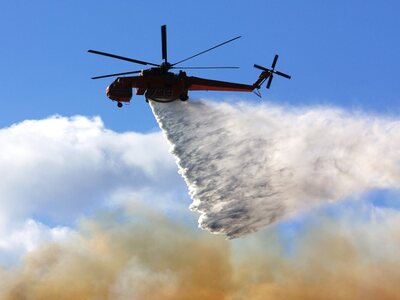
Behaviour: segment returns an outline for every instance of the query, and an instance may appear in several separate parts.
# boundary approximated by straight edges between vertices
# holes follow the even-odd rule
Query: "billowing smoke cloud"
[[[45,245],[27,257],[22,267],[0,274],[0,299],[132,299],[205,299],[217,299],[228,290],[230,279],[229,253],[227,243],[222,239],[216,239],[209,235],[199,235],[192,232],[184,226],[164,217],[157,212],[135,206],[133,214],[123,215],[117,212],[104,214],[95,219],[87,219],[83,221],[76,236],[67,241]]]
[[[329,108],[293,109],[268,105],[251,106],[244,104],[235,105],[204,102],[175,102],[167,105],[152,102],[152,109],[163,131],[172,145],[172,152],[176,157],[180,170],[186,181],[193,201],[191,209],[202,213],[199,221],[200,227],[215,233],[220,233],[232,238],[253,232],[264,226],[289,216],[313,204],[359,196],[365,191],[375,188],[400,188],[400,121],[362,115]]]
[[[20,268],[0,271],[0,299],[5,300],[29,299],[33,300],[60,299],[132,299],[183,300],[189,299],[214,300],[323,299],[331,300],[352,299],[399,299],[400,261],[398,254],[400,250],[400,213],[389,209],[375,208],[361,202],[338,218],[321,215],[308,220],[290,241],[290,245],[285,245],[277,234],[273,225],[265,233],[232,241],[200,231],[191,231],[186,224],[181,224],[154,211],[142,212],[136,207],[135,213],[123,216],[111,213],[83,221],[76,235],[67,241],[45,245],[30,254]]]

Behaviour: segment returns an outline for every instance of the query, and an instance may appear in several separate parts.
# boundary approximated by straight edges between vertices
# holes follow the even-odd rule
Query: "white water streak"
[[[325,108],[296,109],[265,105],[235,104],[205,102],[175,102],[167,104],[151,102],[153,111],[159,124],[172,146],[171,151],[175,156],[182,175],[186,181],[193,202],[190,208],[201,213],[199,220],[200,227],[215,233],[220,233],[232,238],[253,232],[264,226],[291,215],[313,204],[358,196],[369,189],[378,188],[400,188],[400,121],[348,113],[337,109]]]

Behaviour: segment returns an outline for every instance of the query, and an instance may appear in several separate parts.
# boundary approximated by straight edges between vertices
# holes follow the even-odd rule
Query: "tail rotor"
[[[254,67],[263,71],[266,72],[264,79],[260,84],[260,86],[268,79],[266,87],[268,89],[270,88],[274,75],[275,74],[283,77],[289,79],[291,79],[291,76],[281,72],[275,70],[275,67],[279,57],[280,56],[276,54],[271,65],[271,69],[266,68],[262,66],[255,64],[254,63]]]

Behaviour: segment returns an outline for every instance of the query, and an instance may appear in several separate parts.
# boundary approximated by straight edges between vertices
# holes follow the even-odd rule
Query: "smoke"
[[[191,209],[200,213],[199,224],[201,228],[233,238],[257,231],[264,226],[289,217],[315,204],[349,198],[357,198],[370,189],[379,188],[400,188],[400,121],[346,112],[338,109],[324,108],[295,109],[268,105],[254,105],[204,102],[174,102],[167,105],[151,102],[152,108],[159,124],[172,146],[171,151],[175,156],[193,201]]]
[[[9,270],[0,270],[0,299],[5,300],[29,299],[33,300],[60,299],[145,299],[170,300],[203,299],[233,300],[246,299],[255,300],[284,299],[399,299],[400,261],[398,254],[400,250],[400,214],[395,211],[360,204],[337,219],[323,214],[309,219],[290,241],[291,251],[287,251],[287,247],[273,226],[263,234],[232,241],[208,233],[190,229],[185,225],[154,211],[136,209],[134,214],[105,213],[95,218],[83,220],[77,233],[67,241],[44,245],[28,255],[22,266]]]
[[[153,201],[156,193],[148,192],[139,197],[131,190],[119,189],[118,201],[105,212],[81,219],[79,225],[62,238],[36,246],[19,265],[0,269],[0,300],[93,299],[221,300],[318,299],[400,299],[400,212],[394,209],[375,206],[361,199],[321,206],[297,218],[296,213],[316,204],[348,198],[357,198],[371,188],[399,188],[399,154],[400,125],[398,121],[354,114],[327,108],[295,110],[270,105],[253,107],[243,104],[235,105],[198,102],[163,105],[153,104],[153,110],[170,142],[193,199],[192,209],[201,212],[200,225],[214,233],[222,233],[231,238],[259,230],[263,225],[272,224],[265,230],[239,239],[227,240],[221,236],[194,229],[175,211],[164,211],[162,198],[177,186],[173,184]],[[141,149],[160,147],[145,138],[139,144]],[[142,159],[133,156],[139,174],[148,167],[146,163],[141,166]],[[124,141],[137,150],[137,144],[130,144],[136,135],[124,134]],[[157,180],[156,172],[150,172],[148,190]],[[389,196],[394,203],[398,203],[398,196],[394,193]],[[119,174],[118,170],[104,172],[105,176]],[[120,151],[108,151],[111,160]],[[54,165],[54,174],[65,167],[64,163],[58,168]],[[100,144],[109,149],[110,140]],[[85,198],[76,192],[77,201]],[[107,137],[116,135],[106,131]],[[147,202],[151,209],[142,205]]]
[[[30,254],[21,267],[2,275],[0,282],[0,299],[7,299],[175,299],[219,299],[229,287],[229,276],[230,272],[228,244],[223,240],[195,234],[182,225],[164,217],[158,213],[136,207],[136,214],[122,215],[118,213],[105,213],[93,219],[87,219],[83,221],[76,236],[63,243],[48,244]]]

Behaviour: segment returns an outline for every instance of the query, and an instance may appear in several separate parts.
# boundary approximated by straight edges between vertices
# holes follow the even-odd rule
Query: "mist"
[[[209,101],[174,102],[167,105],[151,102],[152,109],[160,126],[171,145],[171,151],[189,188],[189,193],[193,201],[191,209],[200,213],[199,226],[213,233],[223,234],[231,239],[255,232],[267,225],[289,218],[315,205],[352,198],[359,198],[372,189],[396,189],[400,187],[400,121],[327,107],[296,108],[272,105],[214,103]]]

